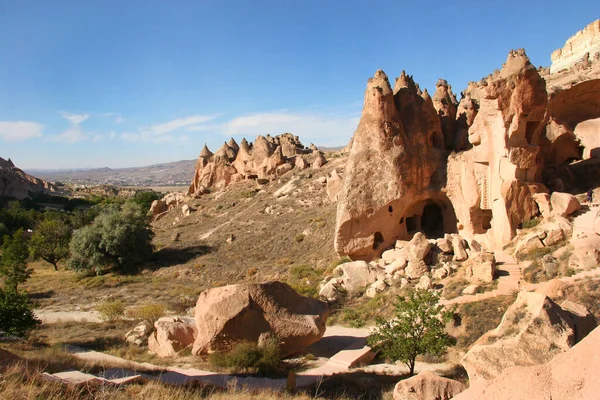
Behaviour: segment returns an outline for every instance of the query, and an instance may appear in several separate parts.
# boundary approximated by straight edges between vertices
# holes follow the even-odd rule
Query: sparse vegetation
[[[538,217],[535,217],[531,219],[522,223],[521,226],[522,229],[529,229],[534,227],[538,225],[541,221],[542,220]]]
[[[464,327],[463,333],[457,337],[457,347],[462,350],[465,350],[484,334],[488,331],[497,327],[500,322],[502,317],[510,305],[514,302],[515,296],[501,296],[492,299],[463,304],[458,307],[456,314],[460,319],[460,326]]]
[[[238,344],[230,351],[226,353],[216,353],[210,356],[209,360],[215,366],[228,368],[233,372],[271,373],[277,371],[281,362],[281,357],[278,343],[276,339],[269,339],[260,348],[255,342],[243,342]]]
[[[161,317],[165,315],[166,311],[167,311],[165,306],[161,304],[145,304],[147,305],[138,306],[128,310],[127,312],[127,316],[136,320],[148,321],[148,322],[152,323],[157,320]],[[118,303],[115,311],[118,311]],[[113,304],[113,308],[115,308],[114,303]]]

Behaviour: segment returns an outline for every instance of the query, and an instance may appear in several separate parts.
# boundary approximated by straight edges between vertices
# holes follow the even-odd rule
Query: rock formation
[[[34,177],[17,168],[10,159],[6,160],[0,157],[0,198],[4,197],[18,199],[28,198],[31,193],[40,193],[46,191],[53,192],[57,189],[54,185],[46,181]]]
[[[239,342],[250,341],[258,343],[267,336],[275,337],[279,342],[282,355],[289,355],[300,351],[321,338],[325,332],[325,324],[330,310],[326,303],[310,298],[301,296],[286,284],[274,281],[260,284],[239,284],[205,290],[199,297],[195,312],[196,327],[198,332],[192,351],[195,355],[229,350]]]
[[[597,374],[600,367],[600,359],[597,355],[600,344],[600,327],[596,329],[572,348],[560,354],[545,364],[532,366],[516,366],[505,369],[501,374],[491,381],[476,385],[472,385],[469,389],[453,398],[457,400],[478,400],[482,399],[491,400],[516,399],[541,400],[559,399],[570,400],[581,400],[597,398],[600,391],[600,382],[597,378]]]
[[[287,133],[276,136],[258,136],[252,144],[243,139],[239,145],[233,138],[226,142],[213,154],[205,144],[197,160],[194,177],[187,194],[193,195],[201,193],[204,189],[212,187],[223,188],[231,183],[246,179],[269,180],[290,170],[295,166],[300,169],[306,168],[309,164],[308,160],[302,158],[303,153],[317,168],[327,162],[319,151],[312,152],[303,146],[298,137]]]
[[[475,342],[464,357],[463,364],[468,373],[471,385],[475,385],[484,380],[492,379],[500,374],[506,368],[517,365],[533,365],[545,363],[554,356],[571,348],[575,343],[594,329],[596,324],[592,316],[584,307],[570,303],[563,307],[559,306],[543,294],[521,291],[515,302],[506,312],[497,328],[488,332]]]
[[[417,231],[424,231],[429,238],[443,237],[445,233],[457,232],[469,239],[474,238],[489,248],[504,244],[513,237],[522,222],[531,218],[539,212],[532,194],[548,191],[540,184],[543,162],[540,152],[540,142],[544,132],[547,98],[545,82],[523,51],[511,51],[503,68],[477,84],[471,84],[458,107],[447,83],[440,80],[433,101],[426,91],[420,94],[412,78],[403,72],[392,89],[385,74],[380,70],[368,81],[362,117],[354,135],[342,189],[339,196],[335,245],[337,252],[354,258],[369,260],[379,255],[398,240],[407,240]],[[468,145],[462,142],[466,131]],[[449,121],[456,112],[456,121]]]
[[[572,67],[583,60],[585,61],[592,57],[597,53],[600,53],[600,19],[598,19],[568,39],[563,47],[554,51],[551,56],[552,64],[550,68],[550,73],[555,73]]]
[[[429,400],[433,399],[440,400],[450,400],[466,389],[465,385],[457,381],[441,377],[434,373],[429,371],[423,371],[417,375],[401,381],[396,384],[393,395],[393,400]]]

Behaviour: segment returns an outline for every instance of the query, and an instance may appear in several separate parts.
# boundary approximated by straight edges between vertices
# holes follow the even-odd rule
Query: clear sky
[[[447,1],[207,0],[50,0],[0,0],[0,157],[11,158],[20,168],[69,168],[142,166],[155,163],[196,158],[205,141],[214,152],[229,137],[254,139],[259,134],[293,132],[307,145],[345,145],[356,127],[360,115],[366,81],[378,69],[385,70],[392,82],[404,68],[423,87],[433,92],[437,78],[446,78],[458,95],[470,80],[478,80],[501,66],[511,48],[524,47],[535,65],[549,66],[551,52],[600,15],[599,0],[551,1],[502,0]]]

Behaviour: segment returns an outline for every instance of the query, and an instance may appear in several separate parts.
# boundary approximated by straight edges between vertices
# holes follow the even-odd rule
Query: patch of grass
[[[100,313],[102,319],[106,321],[114,321],[121,318],[124,315],[125,307],[123,302],[119,300],[106,300],[96,306],[96,310]]]
[[[365,326],[366,322],[361,314],[357,310],[351,309],[346,309],[342,311],[342,316],[341,318],[343,322],[355,328],[359,328]]]
[[[457,337],[457,347],[462,350],[466,350],[478,339],[486,332],[497,327],[500,322],[503,315],[514,300],[514,296],[500,296],[492,299],[459,305],[456,312],[461,316],[461,324],[465,326],[464,334]]]
[[[149,304],[135,307],[127,311],[127,316],[136,320],[147,321],[153,323],[161,317],[165,315],[166,311],[166,308],[163,304]]]
[[[531,219],[522,223],[521,226],[522,229],[529,229],[534,227],[538,225],[541,221],[542,220],[538,217],[535,217]]]
[[[464,279],[459,279],[453,280],[445,284],[443,290],[443,298],[449,300],[457,297],[461,295],[463,290],[471,284],[467,280],[463,278]]]

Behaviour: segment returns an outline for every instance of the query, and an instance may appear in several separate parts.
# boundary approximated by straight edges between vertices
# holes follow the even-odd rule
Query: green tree
[[[74,232],[70,244],[71,257],[69,261],[70,267],[79,270],[85,270],[100,273],[103,269],[112,268],[118,272],[132,272],[150,257],[153,251],[151,242],[153,233],[148,224],[145,214],[137,204],[127,203],[120,208],[116,205],[108,206],[95,218],[92,224],[79,229]]]
[[[30,277],[32,270],[28,269],[27,262],[29,251],[23,235],[23,230],[19,229],[11,236],[5,235],[1,249],[2,253],[0,257],[0,274],[4,279],[4,283],[5,287],[16,292],[19,284],[23,283]]]
[[[144,212],[148,211],[153,201],[157,200],[160,198],[157,192],[151,191],[146,191],[142,192],[138,192],[132,200],[135,203],[139,205]]]
[[[393,361],[402,361],[410,368],[410,376],[414,375],[416,356],[423,354],[442,355],[447,347],[455,342],[445,331],[445,324],[452,319],[453,310],[446,310],[443,306],[438,304],[440,295],[436,292],[425,290],[410,290],[406,297],[399,296],[395,304],[396,312],[395,318],[390,321],[378,319],[375,331],[366,339],[369,345],[381,351],[383,355]]]
[[[4,289],[0,289],[0,330],[8,335],[23,336],[31,329],[41,322],[33,315],[33,305],[26,293]]]
[[[58,262],[69,257],[69,247],[72,231],[70,226],[65,223],[62,219],[50,219],[48,218],[38,223],[29,242],[29,246],[31,253],[34,258],[41,258],[52,265],[57,272],[58,269]]]

